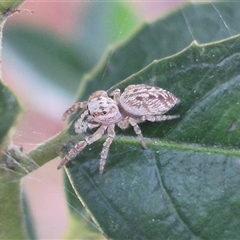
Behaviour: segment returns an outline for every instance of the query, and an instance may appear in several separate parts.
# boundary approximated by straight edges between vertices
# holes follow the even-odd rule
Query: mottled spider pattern
[[[128,85],[122,94],[118,88],[108,96],[107,92],[101,90],[97,91],[90,95],[88,101],[80,102],[76,103],[63,114],[63,120],[65,120],[67,116],[71,114],[80,108],[85,110],[80,117],[81,118],[87,117],[87,122],[90,128],[98,127],[97,131],[76,144],[65,156],[58,167],[58,169],[62,168],[65,164],[75,157],[81,151],[88,145],[89,145],[101,138],[107,130],[107,137],[104,143],[100,156],[100,165],[99,169],[101,174],[103,173],[106,160],[109,150],[109,148],[115,136],[115,124],[122,129],[126,129],[130,125],[132,126],[141,143],[144,148],[147,148],[140,128],[138,124],[146,121],[157,122],[174,119],[179,117],[179,115],[163,115],[181,101],[168,91],[158,87],[150,86],[143,84],[139,84],[137,85]]]

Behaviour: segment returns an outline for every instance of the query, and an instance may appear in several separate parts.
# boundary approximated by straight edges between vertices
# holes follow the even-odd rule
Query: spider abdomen
[[[137,85],[131,85],[126,88],[120,97],[120,104],[124,111],[136,116],[153,115],[161,115],[165,113],[178,103],[181,101],[177,98],[171,93],[166,90],[162,89],[158,87],[150,86],[143,84],[139,84]]]

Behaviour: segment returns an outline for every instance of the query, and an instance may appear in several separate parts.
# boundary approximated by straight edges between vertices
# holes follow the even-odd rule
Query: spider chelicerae
[[[107,137],[104,143],[100,156],[100,165],[99,169],[101,174],[103,173],[106,160],[109,150],[109,148],[115,136],[115,124],[122,129],[126,129],[130,125],[132,126],[141,143],[144,148],[147,148],[140,128],[138,124],[146,121],[157,122],[174,119],[179,117],[179,115],[163,115],[181,101],[168,91],[158,87],[145,85],[146,84],[139,84],[137,85],[128,85],[122,94],[118,88],[108,95],[106,91],[97,91],[90,95],[88,101],[80,102],[76,103],[63,114],[63,121],[71,114],[80,108],[85,110],[81,116],[87,116],[87,121],[90,127],[98,127],[97,131],[76,144],[65,156],[58,167],[58,169],[62,168],[65,164],[75,157],[81,151],[88,145],[89,145],[101,138],[107,130]]]

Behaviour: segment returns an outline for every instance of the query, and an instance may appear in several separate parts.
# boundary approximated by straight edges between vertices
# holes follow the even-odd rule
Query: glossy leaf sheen
[[[240,50],[240,38],[236,37],[228,40],[206,45],[199,45],[195,43],[180,53],[168,58],[158,61],[152,61],[176,52],[189,45],[193,38],[200,43],[222,39],[231,35],[231,31],[239,32],[239,26],[223,27],[215,8],[210,3],[201,5],[190,5],[164,19],[145,26],[133,37],[127,42],[114,50],[106,70],[104,63],[100,64],[94,76],[86,77],[80,86],[79,99],[86,99],[88,93],[93,91],[101,85],[104,90],[127,77],[125,81],[121,82],[115,86],[122,90],[130,84],[143,83],[157,86],[167,89],[181,99],[181,104],[169,112],[169,114],[181,114],[180,119],[159,123],[145,123],[140,125],[144,136],[148,138],[149,150],[143,150],[136,137],[130,139],[125,135],[135,136],[132,130],[122,131],[117,130],[117,137],[111,147],[107,160],[106,170],[103,175],[99,175],[99,154],[102,148],[103,141],[98,141],[87,148],[74,160],[67,166],[67,172],[76,192],[97,221],[108,238],[123,239],[238,239],[240,232],[239,227],[240,219],[239,215],[240,199],[239,191],[240,171],[239,152],[233,149],[239,147],[239,129],[238,114],[240,78],[239,54]],[[214,3],[218,10],[235,19],[237,8],[234,4]],[[220,23],[219,29],[209,23],[206,30],[206,24],[210,16],[214,18],[214,24]],[[179,26],[169,30],[169,34],[163,35],[164,26]],[[185,38],[179,40],[179,30]],[[184,17],[188,16],[187,26]],[[73,132],[72,125],[68,131]],[[148,66],[139,72],[144,66]]]
[[[203,151],[194,149],[188,149],[174,148],[171,144],[165,147],[158,143],[150,146],[149,150],[142,150],[139,143],[115,141],[112,147],[108,158],[106,171],[104,175],[99,174],[98,158],[96,156],[96,151],[101,149],[101,143],[92,145],[92,149],[84,151],[81,155],[81,159],[89,158],[87,162],[82,161],[68,168],[68,173],[82,199],[87,205],[107,236],[116,239],[166,239],[170,236],[174,239],[225,239],[237,239],[240,233],[239,203],[240,193],[239,187],[240,181],[239,175],[240,171],[239,155]]]

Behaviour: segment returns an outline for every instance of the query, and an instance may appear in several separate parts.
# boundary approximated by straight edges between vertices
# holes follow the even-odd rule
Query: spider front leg
[[[76,157],[79,152],[83,150],[86,146],[91,144],[96,141],[102,137],[104,133],[107,128],[107,126],[101,125],[95,133],[87,137],[82,141],[81,141],[74,146],[62,160],[58,167],[57,166],[58,171],[60,169],[71,160]]]
[[[71,107],[64,112],[62,119],[63,121],[68,117],[66,116],[70,115],[78,109],[80,108],[81,109],[87,109],[87,103],[86,101],[84,102],[78,102],[73,105],[71,106],[73,107]]]
[[[103,146],[103,148],[100,155],[101,157],[100,161],[100,165],[99,169],[101,175],[102,174],[104,170],[104,165],[105,167],[106,160],[109,150],[110,145],[111,145],[113,140],[115,136],[115,132],[114,128],[115,124],[110,124],[112,125],[109,125],[107,134],[107,138],[104,143]]]

